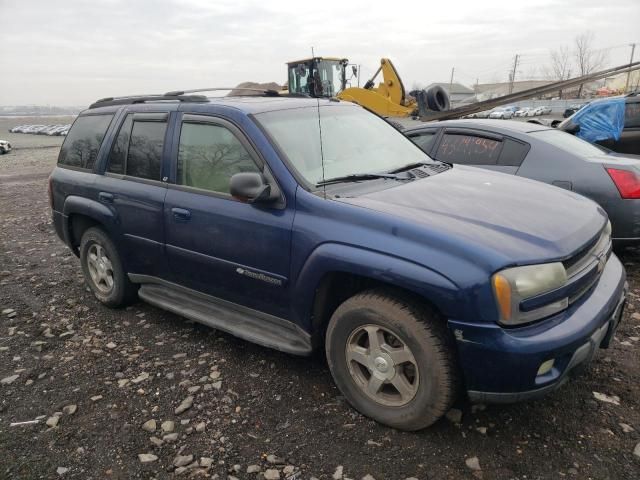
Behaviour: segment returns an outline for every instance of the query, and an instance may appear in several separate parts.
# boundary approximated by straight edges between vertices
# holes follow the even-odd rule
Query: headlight
[[[564,310],[568,305],[568,298],[556,299],[550,303],[528,311],[522,311],[520,307],[523,301],[552,291],[564,286],[567,280],[566,270],[561,262],[511,268],[503,270],[493,275],[492,284],[497,303],[501,323],[508,325],[516,325],[537,320]]]

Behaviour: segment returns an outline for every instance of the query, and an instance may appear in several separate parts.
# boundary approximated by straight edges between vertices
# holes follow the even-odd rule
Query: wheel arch
[[[458,287],[446,277],[421,265],[383,253],[340,244],[323,244],[312,253],[301,270],[296,283],[296,289],[294,308],[302,326],[311,333],[314,347],[322,343],[327,324],[336,308],[346,299],[362,291],[374,288],[384,287],[400,296],[410,297],[427,305],[444,318],[451,316],[459,302]]]
[[[92,227],[102,227],[109,235],[115,223],[115,215],[108,207],[95,201],[86,198],[75,196],[68,196],[65,201],[63,210],[64,226],[64,233],[66,237],[66,242],[72,250],[75,255],[79,255],[78,249],[82,236],[86,230]]]

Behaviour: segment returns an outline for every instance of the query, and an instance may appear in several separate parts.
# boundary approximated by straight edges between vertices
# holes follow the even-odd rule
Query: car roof
[[[506,134],[510,132],[523,133],[528,133],[538,131],[551,129],[551,127],[533,123],[510,120],[500,120],[500,121],[480,119],[459,119],[457,120],[449,120],[437,122],[431,122],[423,123],[418,126],[413,126],[404,130],[405,133],[426,128],[456,127],[477,128],[489,130]]]
[[[197,110],[206,112],[209,107],[224,106],[234,108],[248,114],[257,114],[271,111],[322,106],[346,105],[355,106],[355,104],[334,99],[320,99],[307,97],[287,96],[275,96],[239,95],[241,96],[208,97],[202,102],[192,102],[188,101],[180,102],[155,101],[112,105],[102,107],[98,106],[85,110],[81,114],[93,114],[116,111],[123,106],[132,111],[147,111],[151,109],[169,111],[178,109],[184,110],[192,106],[197,106]]]

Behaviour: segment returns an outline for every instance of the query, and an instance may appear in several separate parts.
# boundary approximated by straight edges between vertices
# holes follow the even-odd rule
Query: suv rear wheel
[[[93,227],[86,230],[82,237],[80,247],[80,256],[83,272],[86,280],[97,299],[104,304],[110,307],[120,307],[131,303],[135,298],[137,290],[135,285],[130,282],[124,270],[117,250],[107,234],[101,228]]]
[[[329,366],[336,384],[351,404],[362,413],[381,423],[403,430],[419,430],[432,424],[447,412],[453,402],[457,385],[456,367],[453,348],[444,324],[431,309],[410,299],[405,299],[384,290],[371,290],[354,296],[340,305],[331,318],[326,334],[326,353]]]

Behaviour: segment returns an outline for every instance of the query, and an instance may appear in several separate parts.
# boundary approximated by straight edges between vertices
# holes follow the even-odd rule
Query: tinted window
[[[436,136],[437,130],[431,131],[426,131],[410,136],[410,139],[424,151],[428,153],[432,146]]]
[[[183,123],[180,136],[177,170],[177,183],[220,193],[229,193],[229,182],[232,175],[242,172],[260,172],[247,150],[233,133],[228,129],[222,126],[209,124]]]
[[[640,127],[640,102],[635,102],[631,103],[626,103],[625,108],[625,120],[624,127]]]
[[[498,163],[499,165],[514,166],[520,166],[529,151],[530,146],[527,144],[512,140],[513,139],[504,139],[503,146]]]
[[[114,115],[88,115],[77,118],[69,132],[61,148],[58,162],[59,164],[83,168],[92,169],[105,134]]]
[[[445,133],[443,136],[435,156],[438,160],[471,165],[493,165],[497,164],[503,142],[496,140],[468,134],[461,134]]]
[[[161,180],[161,161],[164,138],[166,127],[166,122],[152,121],[135,121],[133,124],[126,160],[125,175],[154,180]]]
[[[130,136],[132,124],[132,114],[129,114],[126,118],[121,127],[112,148],[109,158],[107,170],[109,172],[120,174],[124,174],[125,162],[129,145]]]

